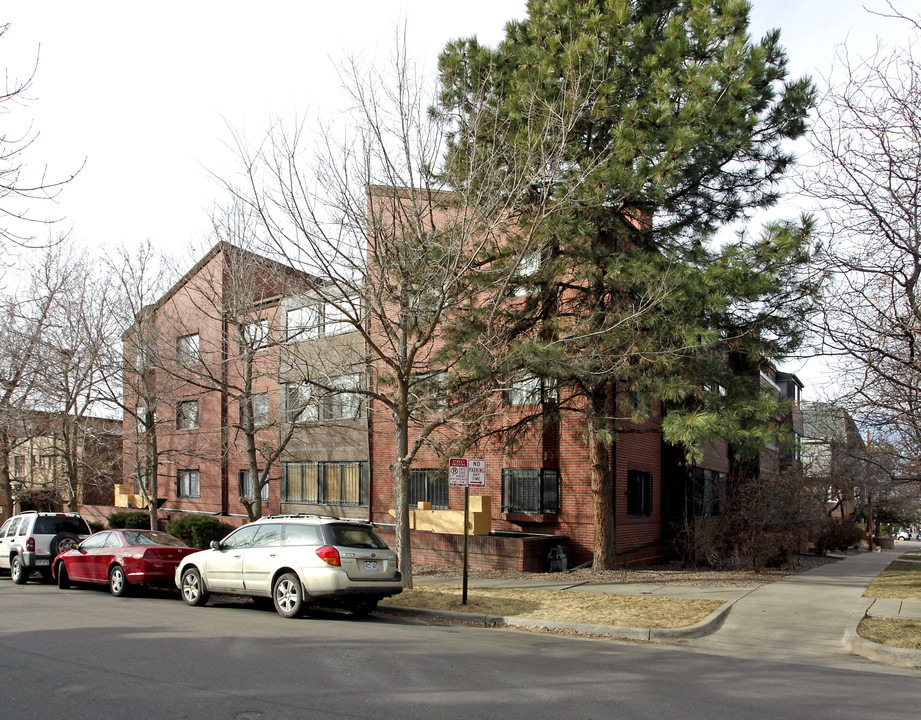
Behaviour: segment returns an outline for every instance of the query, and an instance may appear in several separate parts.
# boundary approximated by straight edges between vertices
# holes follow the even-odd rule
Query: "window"
[[[559,514],[559,490],[558,473],[556,469],[507,468],[502,470],[502,513]]]
[[[21,477],[26,474],[26,460],[25,456],[19,455],[14,457],[14,461],[15,475]]]
[[[253,424],[256,426],[268,425],[268,393],[258,393],[250,396],[249,400],[251,404]],[[240,419],[242,424],[246,423],[245,410],[246,399],[244,398],[240,405]]]
[[[177,429],[197,429],[199,426],[199,414],[198,401],[183,401],[178,404],[177,411]]]
[[[695,497],[694,498],[694,516],[715,516],[720,514],[726,491],[726,473],[700,468],[695,468],[693,476]]]
[[[449,509],[448,497],[449,485],[446,471],[442,469],[411,469],[410,473],[409,496],[408,501],[411,508],[416,506],[420,502],[430,502],[433,509]]]
[[[329,303],[325,303],[323,310],[323,334],[327,336],[342,334],[351,330],[352,326],[345,312],[337,308]]]
[[[284,387],[285,411],[286,421],[290,423],[300,423],[319,419],[318,406],[315,402],[311,402],[311,387],[306,383],[286,383]]]
[[[247,348],[254,350],[262,348],[266,345],[268,334],[268,321],[264,319],[244,324],[243,330],[243,340]]]
[[[177,497],[200,497],[200,478],[198,470],[185,469],[177,471]]]
[[[318,337],[320,328],[320,309],[318,305],[310,305],[292,309],[286,312],[286,337],[288,341],[300,341]]]
[[[368,506],[368,477],[367,462],[359,461],[305,462],[283,462],[282,495],[282,502],[305,504],[321,504],[359,506]]]
[[[252,547],[280,547],[282,543],[282,525],[278,523],[270,523],[261,525],[252,542]]]
[[[650,473],[641,471],[629,470],[628,474],[627,495],[627,514],[631,516],[647,516],[651,515],[652,497],[652,477]]]
[[[241,496],[254,500],[253,489],[251,479],[251,472],[247,469],[241,469],[238,474],[238,487]],[[262,487],[261,494],[261,499],[263,503],[268,502],[269,498],[269,485],[267,484]]]
[[[537,274],[540,269],[542,257],[540,251],[535,251],[521,257],[517,270],[517,277],[523,280],[527,280]],[[515,287],[513,292],[516,297],[527,295],[530,291],[527,286],[522,285]]]
[[[353,326],[346,312],[327,302],[328,303],[317,303],[286,311],[287,341],[301,341],[316,338],[322,336],[332,336],[351,331]],[[342,307],[350,306],[348,299],[337,302]]]
[[[190,334],[178,338],[177,343],[177,358],[179,363],[187,366],[193,364],[199,360],[199,334]]]
[[[512,380],[506,394],[507,403],[512,406],[539,404],[543,402],[555,402],[558,396],[554,380],[540,378],[532,374],[524,374]]]
[[[316,545],[321,544],[319,533],[319,529],[317,526],[291,523],[284,525],[284,537],[283,541],[285,546],[293,546]]]
[[[361,374],[350,374],[333,378],[327,382],[331,390],[321,398],[314,397],[317,390],[307,383],[289,383],[285,385],[286,422],[297,423],[320,420],[349,420],[361,417],[362,409],[361,396],[356,392],[360,387]]]
[[[155,423],[155,415],[153,412],[148,418],[148,411],[146,407],[142,406],[138,406],[135,411],[136,413],[136,418],[137,434],[142,434],[148,431],[148,422]]]
[[[250,524],[242,527],[225,538],[221,543],[222,548],[231,549],[239,549],[252,547],[255,536],[261,525],[254,525]]]
[[[361,416],[361,396],[356,393],[360,385],[360,374],[352,374],[336,377],[330,383],[331,387],[344,391],[332,394],[326,398],[323,404],[323,419],[335,420],[344,419],[355,419]]]

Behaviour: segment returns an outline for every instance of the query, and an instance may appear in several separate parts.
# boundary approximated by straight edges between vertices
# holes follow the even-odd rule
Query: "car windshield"
[[[333,544],[339,546],[361,548],[382,549],[386,549],[386,545],[374,532],[370,527],[351,525],[339,525],[334,524],[327,526],[334,536]]]
[[[179,547],[188,547],[185,543],[169,534],[164,532],[154,531],[131,530],[123,532],[123,536],[129,545],[163,545]]]
[[[79,517],[59,515],[61,516],[39,516],[36,520],[34,534],[40,534],[55,535],[59,533],[64,532],[80,535],[90,535],[90,530],[83,518]]]

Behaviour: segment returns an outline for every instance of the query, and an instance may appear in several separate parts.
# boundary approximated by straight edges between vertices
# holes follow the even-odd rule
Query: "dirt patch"
[[[469,590],[467,605],[462,605],[461,587],[439,585],[406,590],[401,594],[385,600],[384,604],[444,611],[482,614],[506,617],[522,617],[574,623],[587,623],[636,627],[676,628],[691,625],[702,620],[721,605],[721,601],[662,597],[619,595],[570,591],[552,591],[528,589],[508,589],[474,588]]]
[[[545,580],[549,582],[596,583],[643,583],[712,588],[719,587],[752,588],[760,587],[787,576],[794,575],[834,561],[834,557],[811,555],[797,555],[785,567],[765,569],[757,572],[752,570],[683,568],[679,565],[664,565],[641,568],[599,572],[595,572],[589,568],[553,573],[528,573],[513,571],[483,570],[471,570],[468,577],[499,580]],[[437,577],[454,578],[461,577],[461,568],[418,565],[413,564],[414,577]]]

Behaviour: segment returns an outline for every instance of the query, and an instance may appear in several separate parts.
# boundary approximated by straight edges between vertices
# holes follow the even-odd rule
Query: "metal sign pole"
[[[462,602],[462,606],[467,604],[468,582],[468,547],[469,525],[469,484],[465,484],[464,531],[463,554]]]

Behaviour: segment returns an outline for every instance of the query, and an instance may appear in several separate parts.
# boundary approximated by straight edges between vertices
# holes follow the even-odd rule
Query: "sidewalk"
[[[696,651],[739,657],[766,658],[835,666],[853,666],[867,661],[852,654],[904,667],[921,667],[921,652],[880,646],[857,637],[856,624],[866,615],[904,619],[921,619],[921,601],[876,600],[862,596],[867,585],[904,551],[899,549],[855,555],[757,588],[704,588],[661,584],[568,582],[563,574],[558,582],[545,579],[509,581],[471,578],[468,587],[518,588],[710,599],[722,600],[725,604],[703,621],[694,626],[672,630],[558,623],[523,618],[478,616],[454,613],[442,613],[387,607],[386,612],[393,611],[495,624],[529,627],[563,628],[621,638],[676,643]],[[415,578],[416,584],[445,583],[445,578]],[[460,578],[446,582],[460,586]]]

